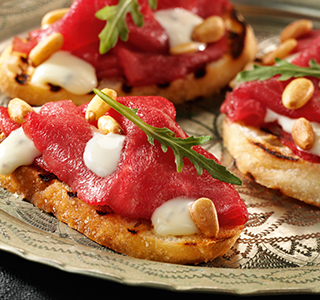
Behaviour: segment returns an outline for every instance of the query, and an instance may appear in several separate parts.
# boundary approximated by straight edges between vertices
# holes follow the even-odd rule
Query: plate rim
[[[203,268],[196,266],[186,266],[148,261],[124,256],[116,253],[112,254],[120,257],[124,257],[133,264],[143,264],[151,266],[160,264],[177,272],[181,269],[186,270],[196,268],[197,271],[207,276],[215,274],[223,274],[226,278],[232,273],[240,282],[251,277],[256,280],[260,278],[267,278],[270,273],[278,277],[278,282],[282,282],[280,286],[275,286],[276,282],[271,280],[268,284],[265,280],[258,285],[262,288],[248,286],[241,288],[242,283],[239,283],[237,287],[233,284],[232,288],[227,289],[213,284],[202,286],[198,284],[194,286],[184,284],[157,281],[145,273],[144,277],[134,279],[110,272],[105,273],[73,266],[39,254],[36,250],[32,251],[7,243],[5,237],[0,233],[0,250],[12,253],[30,261],[47,265],[67,272],[85,275],[99,278],[133,286],[150,287],[178,291],[190,291],[216,293],[253,296],[254,295],[261,295],[297,293],[320,293],[320,285],[313,284],[308,276],[302,280],[310,282],[309,286],[293,287],[288,288],[287,285],[283,283],[283,279],[286,274],[291,276],[293,281],[297,280],[296,276],[300,273],[313,273],[312,279],[320,281],[320,270],[318,266],[281,269],[242,269],[220,268]],[[21,222],[0,208],[0,224],[14,218],[15,222]],[[0,42],[4,42],[7,38],[0,38]],[[61,0],[56,3],[64,3],[67,1]],[[24,226],[32,226],[23,222]],[[33,231],[40,229],[32,227]],[[25,32],[26,28],[24,28],[21,32]],[[92,252],[92,248],[88,248]]]
[[[258,269],[240,269],[191,266],[163,263],[130,257],[115,253],[92,248],[88,246],[74,244],[74,254],[70,250],[68,255],[74,255],[75,252],[78,256],[84,255],[93,257],[97,253],[105,253],[107,256],[107,263],[118,266],[123,271],[117,272],[111,266],[104,272],[99,269],[85,268],[82,264],[80,267],[81,259],[75,261],[79,264],[71,263],[66,263],[67,255],[64,259],[51,258],[49,249],[46,256],[43,254],[43,250],[29,245],[25,245],[21,248],[13,243],[6,243],[4,235],[0,235],[0,250],[9,252],[25,259],[59,269],[70,273],[79,274],[111,281],[126,285],[161,289],[182,292],[203,292],[207,293],[249,296],[264,295],[278,295],[291,293],[300,294],[306,293],[311,294],[320,292],[320,285],[315,283],[320,280],[320,269],[316,266],[309,267]],[[24,231],[29,230],[43,236],[43,231],[12,216],[0,208],[0,225],[10,221],[10,227],[17,226],[24,226]],[[173,276],[155,276],[151,273],[158,270],[165,275],[168,270]],[[198,282],[192,286],[192,278],[203,279],[207,281],[202,284]],[[133,275],[129,275],[133,268],[138,271]],[[306,286],[305,281],[311,283]],[[231,287],[227,288],[228,282]],[[121,263],[125,266],[121,268]],[[140,271],[145,269],[147,272]],[[41,210],[35,207],[34,209]]]

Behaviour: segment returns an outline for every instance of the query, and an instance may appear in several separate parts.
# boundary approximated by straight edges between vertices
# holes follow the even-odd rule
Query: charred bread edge
[[[266,187],[279,190],[286,195],[295,198],[312,205],[320,207],[320,190],[319,186],[320,180],[320,164],[312,163],[304,160],[293,154],[289,148],[283,145],[277,137],[271,134],[254,127],[247,126],[240,122],[232,122],[226,117],[223,122],[223,143],[235,161],[236,166],[242,174],[251,174],[256,182]]]
[[[91,206],[79,199],[66,184],[56,179],[54,175],[46,172],[42,169],[32,165],[20,167],[9,175],[0,175],[0,185],[12,193],[15,193],[49,214],[53,214],[56,218],[85,235],[94,241],[111,249],[116,252],[137,258],[169,263],[184,264],[196,264],[210,261],[224,254],[231,248],[238,238],[244,226],[228,227],[222,227],[217,238],[208,238],[200,234],[177,237],[163,237],[156,234],[150,222],[125,218],[116,215],[104,208]]]
[[[257,44],[252,27],[244,21],[241,15],[232,9],[226,18],[237,24],[241,28],[241,32],[237,33],[233,32],[228,32],[228,38],[229,48],[227,53],[217,61],[208,64],[202,69],[197,72],[189,74],[184,78],[178,79],[166,85],[153,85],[137,87],[131,87],[120,81],[113,81],[103,80],[99,82],[98,88],[102,88],[107,87],[115,90],[119,96],[146,95],[157,95],[162,96],[177,104],[203,97],[207,97],[218,92],[227,85],[230,80],[243,68],[246,63],[253,60],[257,51]],[[31,105],[41,105],[49,101],[56,101],[64,99],[71,99],[75,104],[79,105],[90,101],[93,97],[92,93],[84,95],[75,95],[60,87],[50,85],[38,86],[29,83],[30,79],[30,75],[33,71],[26,58],[16,53],[12,53],[11,46],[5,49],[0,58],[0,87],[5,94],[9,97],[19,97],[23,99]]]

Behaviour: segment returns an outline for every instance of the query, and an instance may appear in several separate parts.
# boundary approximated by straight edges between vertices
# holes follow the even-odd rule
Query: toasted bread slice
[[[228,84],[231,79],[249,62],[253,60],[257,51],[257,44],[253,30],[249,24],[245,22],[242,16],[234,10],[230,10],[228,14],[224,16],[228,32],[228,50],[219,60],[209,63],[199,72],[189,74],[184,78],[177,79],[164,86],[162,85],[153,85],[134,87],[128,87],[124,81],[105,79],[101,79],[98,84],[98,88],[108,87],[116,91],[119,96],[148,95],[158,95],[168,99],[173,103],[178,104],[201,97],[207,97],[217,93]],[[31,105],[40,105],[50,101],[56,101],[64,99],[71,99],[75,104],[79,105],[87,102],[91,100],[93,94],[76,95],[60,87],[49,85],[36,85],[31,83],[30,79],[34,71],[34,67],[28,63],[28,59],[24,53],[13,52],[11,46],[4,50],[0,58],[0,89],[9,97],[18,97],[23,99]]]
[[[61,221],[85,235],[92,240],[119,253],[138,258],[170,263],[185,264],[196,264],[209,261],[221,256],[229,250],[236,241],[244,226],[228,227],[221,227],[218,236],[214,238],[209,238],[201,234],[196,234],[188,236],[160,236],[153,229],[151,222],[141,220],[124,218],[105,209],[88,205],[77,197],[66,184],[56,179],[54,175],[34,166],[22,166],[9,175],[0,175],[0,185],[7,190],[20,196],[46,212],[52,214]]]
[[[295,155],[288,147],[284,146],[276,136],[251,126],[247,126],[240,122],[232,122],[226,118],[223,123],[223,140],[225,146],[234,158],[237,167],[243,174],[251,174],[257,182],[269,188],[281,190],[282,193],[289,196],[300,200],[312,205],[320,207],[320,193],[319,189],[320,175],[320,164],[309,162],[302,159]]]

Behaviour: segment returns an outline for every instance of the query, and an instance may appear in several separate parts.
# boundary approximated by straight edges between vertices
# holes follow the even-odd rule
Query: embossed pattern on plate
[[[63,270],[130,284],[169,289],[198,291],[215,293],[219,292],[246,295],[277,293],[320,293],[320,210],[258,185],[249,177],[239,174],[228,154],[223,147],[220,135],[220,125],[223,117],[219,114],[219,107],[224,98],[222,94],[213,98],[190,103],[177,107],[178,113],[177,121],[188,134],[199,135],[212,135],[214,139],[204,146],[219,157],[228,168],[243,180],[243,186],[237,188],[249,211],[250,217],[245,229],[236,244],[226,255],[209,263],[196,266],[184,266],[141,260],[118,254],[93,242],[54,218],[5,190],[0,189],[0,249],[15,253],[25,258],[53,266]],[[44,13],[54,8],[68,6],[71,1],[62,0],[54,1],[45,0],[39,1],[15,1],[0,2],[0,48],[8,44],[7,37],[26,31],[27,25],[34,27]],[[293,19],[291,15],[279,17],[263,15],[253,7],[243,12],[252,25],[260,42],[261,51],[273,46],[282,27]],[[17,20],[21,20],[19,29],[15,24]]]

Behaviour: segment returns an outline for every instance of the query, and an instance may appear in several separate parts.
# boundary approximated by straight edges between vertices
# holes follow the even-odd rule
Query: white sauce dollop
[[[97,85],[97,79],[94,67],[85,61],[77,57],[66,51],[59,51],[50,56],[50,58],[35,68],[35,70],[31,78],[31,84],[42,85],[48,83],[59,86],[74,94],[80,95],[90,93]]]
[[[0,174],[5,175],[11,174],[14,170],[20,166],[32,164],[35,158],[41,155],[41,153],[35,146],[32,140],[27,137],[23,131],[22,127],[21,127],[11,132],[9,136],[0,144]]]
[[[191,235],[199,232],[198,228],[192,220],[190,216],[189,210],[190,206],[196,199],[178,197],[174,199],[168,201],[163,204],[155,210],[151,218],[152,223],[157,234],[164,236],[172,235],[176,236],[181,235]]]
[[[159,22],[166,32],[169,38],[170,48],[181,44],[193,42],[191,38],[192,32],[195,26],[199,25],[203,22],[203,18],[189,11],[182,8],[176,8],[172,9],[167,9],[156,11],[154,14],[155,19]],[[199,50],[204,50],[206,45],[207,44],[201,43],[197,43]]]
[[[100,177],[104,177],[109,175],[115,171],[117,167],[121,154],[125,137],[124,135],[115,134],[111,133],[105,135],[99,132],[94,132],[93,136],[88,142],[85,149],[83,157],[86,167]]]
[[[294,122],[298,119],[292,119],[288,117],[279,114],[267,108],[267,112],[264,121],[266,122],[265,123],[277,121],[284,131],[290,134],[292,133],[292,129]],[[316,155],[320,156],[320,124],[316,122],[311,122],[311,124],[313,128],[315,136],[315,141],[313,147],[309,150],[303,150],[310,153]]]

